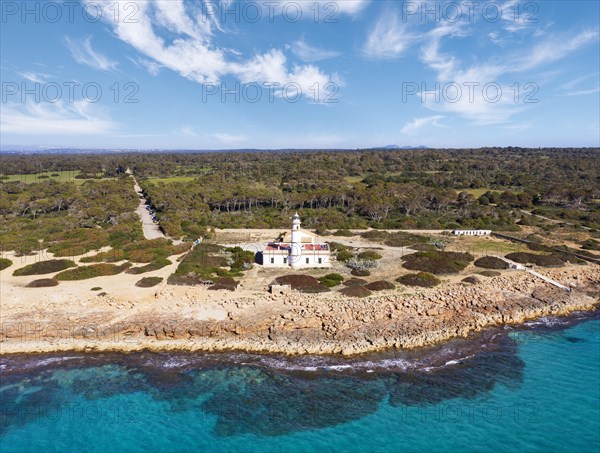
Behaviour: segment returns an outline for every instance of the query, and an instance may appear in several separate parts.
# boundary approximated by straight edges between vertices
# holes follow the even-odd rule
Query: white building
[[[318,243],[316,234],[300,229],[301,222],[298,213],[293,216],[291,232],[285,234],[283,238],[277,242],[268,243],[262,253],[262,265],[266,267],[318,268],[331,266],[329,245],[326,243]]]
[[[491,234],[491,230],[454,230],[453,229],[452,234],[456,235],[465,236],[486,236]]]

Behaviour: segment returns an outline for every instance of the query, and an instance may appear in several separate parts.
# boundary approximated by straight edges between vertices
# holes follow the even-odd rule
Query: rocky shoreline
[[[110,351],[129,352],[145,350],[158,351],[240,351],[261,353],[354,355],[396,348],[408,349],[428,346],[502,324],[518,324],[548,315],[560,316],[576,311],[592,310],[600,306],[600,268],[594,265],[544,270],[545,275],[573,288],[571,292],[556,288],[524,272],[508,272],[476,285],[446,284],[437,288],[415,291],[405,287],[380,293],[365,299],[345,298],[338,294],[310,295],[294,293],[282,296],[234,294],[231,299],[218,304],[225,314],[222,319],[193,316],[193,310],[211,301],[204,300],[191,290],[181,296],[167,293],[164,300],[141,304],[108,296],[82,301],[71,301],[63,306],[44,309],[13,305],[1,315],[0,354],[70,351]],[[121,307],[129,302],[131,309]]]

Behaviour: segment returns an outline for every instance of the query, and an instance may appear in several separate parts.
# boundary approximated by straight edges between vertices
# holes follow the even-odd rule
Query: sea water
[[[597,312],[566,318],[544,318],[519,328],[492,329],[467,340],[456,340],[431,348],[411,352],[394,351],[349,359],[317,356],[293,358],[236,353],[226,354],[153,353],[80,355],[6,356],[0,359],[0,437],[0,452],[146,452],[150,451],[171,452],[471,452],[600,452],[600,320]]]

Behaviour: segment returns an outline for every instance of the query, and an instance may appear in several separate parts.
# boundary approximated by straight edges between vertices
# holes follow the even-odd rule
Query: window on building
[[[286,264],[287,264],[287,259],[285,256],[283,259],[283,263]]]
[[[319,264],[322,264],[322,258],[319,258],[318,261]]]
[[[309,258],[306,258],[306,264],[309,264]]]
[[[274,264],[275,260],[276,259],[272,258],[270,260],[271,264]]]

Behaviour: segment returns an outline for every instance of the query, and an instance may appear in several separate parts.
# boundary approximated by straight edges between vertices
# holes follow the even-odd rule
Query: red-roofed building
[[[291,232],[286,234],[280,242],[273,242],[266,245],[262,253],[262,265],[266,267],[318,268],[323,267],[330,267],[330,251],[329,244],[322,242],[318,242],[318,238],[314,233],[300,229],[300,216],[296,213],[293,218]]]

